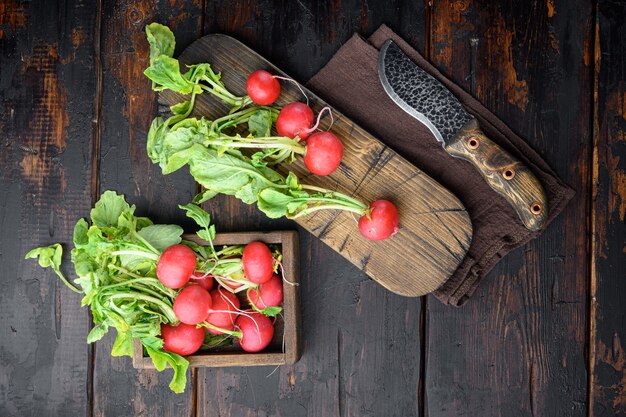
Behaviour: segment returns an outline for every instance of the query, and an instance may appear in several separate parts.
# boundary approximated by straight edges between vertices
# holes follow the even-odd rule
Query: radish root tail
[[[300,283],[294,282],[292,282],[288,280],[287,279],[284,272],[284,268],[281,262],[275,259],[274,261],[280,268],[282,279],[284,282],[290,285],[294,286],[298,286],[299,284]]]
[[[318,114],[318,116],[316,122],[314,126],[299,133],[303,133],[307,134],[312,132],[315,131],[318,127],[323,113],[327,111],[329,114],[331,119],[331,123],[328,129],[329,130],[332,126],[334,122],[334,119],[332,115],[332,111],[330,107],[326,106],[326,107],[322,108]]]
[[[276,79],[287,81],[293,83],[300,91],[306,100],[306,103],[308,107],[309,105],[309,99],[305,92],[298,82],[293,79],[286,77],[285,77],[274,75],[273,77]]]

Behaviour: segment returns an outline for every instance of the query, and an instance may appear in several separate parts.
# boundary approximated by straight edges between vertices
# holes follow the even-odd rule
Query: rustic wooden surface
[[[626,63],[624,58],[626,54],[626,3],[617,1],[600,1],[597,6],[595,20],[596,35],[594,53],[594,133],[592,171],[593,202],[592,211],[592,269],[590,287],[591,304],[590,311],[592,319],[589,346],[591,353],[590,371],[591,375],[590,393],[590,409],[595,416],[626,415],[626,308],[624,304],[626,297],[626,222]]]
[[[287,166],[276,167],[285,175],[292,170],[304,184],[338,191],[366,202],[388,199],[397,207],[401,222],[398,232],[383,243],[364,239],[356,226],[354,213],[325,210],[295,220],[298,224],[338,252],[373,279],[394,293],[406,296],[421,296],[432,292],[438,288],[452,275],[467,253],[471,242],[472,226],[468,213],[456,196],[338,111],[332,109],[333,119],[332,131],[343,141],[344,153],[340,166],[330,175],[322,177],[311,175],[300,158]],[[223,81],[236,96],[245,95],[246,76],[260,67],[289,78],[288,76],[242,43],[229,36],[213,33],[194,42],[178,57],[181,63],[190,65],[209,61],[214,70],[221,73]],[[195,97],[194,116],[214,120],[226,114],[230,109],[208,94]],[[281,96],[276,104],[281,106],[302,99],[302,92],[291,83],[281,87]],[[169,107],[187,99],[171,91],[165,91],[159,94],[159,103]],[[329,105],[302,86],[315,113]],[[331,121],[327,118],[319,123],[322,130],[328,129]]]
[[[65,290],[50,271],[42,272],[36,263],[22,262],[24,254],[31,247],[58,241],[71,241],[74,219],[87,213],[91,204],[94,102],[97,95],[96,89],[94,53],[94,32],[97,25],[93,1],[74,5],[53,1],[46,5],[64,19],[51,19],[49,10],[16,3],[2,3],[0,15],[0,124],[2,135],[0,150],[0,251],[0,317],[3,324],[0,331],[0,415],[82,415],[90,407],[90,352],[85,344],[79,343],[90,326],[85,311],[79,308],[80,296]]]
[[[274,2],[269,0],[227,1],[104,2],[100,0],[55,2],[5,0],[0,2],[0,179],[0,319],[0,416],[153,416],[353,416],[603,416],[626,415],[625,225],[626,202],[625,131],[626,11],[622,1],[559,0],[482,2],[473,0],[367,2],[360,0]],[[86,215],[100,191],[111,187],[126,194],[142,212],[158,220],[190,224],[173,203],[190,199],[196,190],[185,173],[162,177],[145,156],[145,135],[156,108],[155,97],[141,73],[148,60],[143,26],[154,20],[171,25],[179,39],[178,52],[205,33],[221,32],[238,38],[302,82],[312,76],[355,31],[367,35],[386,22],[449,76],[469,90],[526,139],[578,193],[566,210],[538,239],[504,258],[466,305],[459,309],[441,306],[434,298],[410,299],[390,294],[314,237],[301,230],[303,358],[292,367],[202,369],[191,372],[186,393],[177,396],[168,391],[169,374],[132,370],[130,358],[110,358],[111,337],[91,348],[84,344],[90,321],[77,296],[60,286],[55,276],[20,258],[31,246],[69,240],[75,220]],[[292,222],[270,220],[232,198],[220,198],[210,207],[221,231],[292,228]]]
[[[502,1],[495,8],[488,2],[469,1],[446,4],[435,2],[431,17],[430,59],[439,68],[469,91],[475,82],[473,94],[539,151],[562,179],[577,190],[574,199],[542,236],[503,259],[468,303],[462,309],[450,310],[430,298],[427,302],[427,335],[426,394],[429,413],[439,416],[477,415],[556,416],[582,416],[588,414],[588,358],[585,352],[591,319],[588,315],[589,217],[592,133],[591,129],[594,28],[593,7],[588,1],[554,1],[536,2]],[[471,39],[479,39],[474,51],[477,60],[473,69]]]

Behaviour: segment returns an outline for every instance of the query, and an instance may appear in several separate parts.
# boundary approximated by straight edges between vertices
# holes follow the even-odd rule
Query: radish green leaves
[[[51,267],[69,288],[84,295],[82,305],[90,305],[95,325],[86,339],[90,344],[102,338],[110,328],[116,328],[117,334],[112,351],[112,356],[133,356],[133,339],[138,338],[159,370],[165,362],[171,364],[175,374],[170,386],[174,392],[183,392],[186,383],[185,372],[189,363],[183,357],[162,350],[163,342],[159,337],[161,323],[178,323],[172,307],[176,291],[165,287],[160,283],[155,274],[156,262],[161,252],[169,246],[181,242],[182,228],[176,225],[154,225],[148,218],[134,216],[135,206],[127,203],[122,196],[107,190],[91,211],[91,226],[82,218],[76,223],[73,236],[74,245],[71,255],[80,289],[68,281],[61,272],[62,248],[60,244],[34,249],[27,254],[25,258],[37,258],[42,267]]]
[[[227,90],[221,80],[221,75],[213,71],[209,64],[192,65],[187,72],[181,74],[179,61],[173,58],[175,43],[174,35],[169,28],[155,22],[146,27],[146,33],[150,48],[150,65],[143,73],[153,82],[152,87],[155,91],[161,91],[167,89],[183,94],[196,94],[207,92],[218,98],[235,109],[244,107],[252,102],[248,96],[239,97]]]
[[[31,250],[26,254],[25,259],[34,258],[38,259],[39,265],[44,268],[49,267],[55,272],[68,288],[77,293],[83,293],[69,282],[65,277],[60,270],[60,266],[62,261],[62,249],[61,245],[57,243],[46,247],[42,247]]]
[[[82,218],[74,226],[73,240],[74,247],[71,251],[71,258],[77,278],[72,285],[60,271],[63,251],[60,244],[32,249],[25,258],[37,258],[41,267],[50,267],[71,290],[84,295],[80,305],[90,307],[95,325],[87,336],[87,342],[92,343],[102,338],[112,328],[116,329],[117,335],[111,351],[111,356],[134,356],[134,340],[138,339],[158,370],[163,370],[168,363],[175,371],[169,387],[178,394],[185,389],[188,362],[184,357],[163,349],[162,326],[166,324],[177,326],[180,322],[174,311],[174,302],[181,291],[164,286],[157,276],[157,264],[163,253],[181,243],[193,251],[195,272],[213,276],[217,280],[236,280],[242,284],[238,290],[242,291],[254,284],[243,279],[242,246],[226,246],[216,250],[213,244],[216,231],[209,214],[194,203],[179,207],[201,227],[197,235],[209,243],[204,246],[182,239],[183,230],[180,226],[168,224],[155,224],[148,218],[135,216],[135,206],[127,203],[123,196],[111,191],[106,191],[91,211],[91,224]],[[206,345],[214,346],[229,342],[222,338],[215,338]]]
[[[152,161],[159,164],[163,174],[169,174],[188,164],[191,175],[206,189],[193,200],[198,204],[218,194],[233,195],[248,204],[256,204],[268,217],[275,218],[284,216],[295,218],[323,209],[343,209],[362,216],[368,207],[361,202],[346,195],[317,187],[301,185],[294,173],[283,175],[270,167],[276,164],[292,161],[296,155],[304,155],[307,148],[296,139],[280,136],[272,136],[272,128],[278,117],[278,108],[267,106],[245,107],[252,103],[248,96],[238,97],[229,91],[221,80],[220,74],[214,72],[209,64],[205,63],[190,66],[188,72],[184,74],[159,66],[159,60],[164,57],[171,58],[174,42],[172,31],[154,22],[146,28],[150,48],[151,66],[144,72],[156,85],[155,90],[167,88],[183,94],[192,93],[191,100],[172,106],[172,116],[164,121],[158,117],[153,121],[148,134],[147,152]],[[233,108],[230,113],[213,120],[189,117],[197,93],[208,92]],[[169,82],[180,76],[184,77],[185,83]],[[197,85],[192,89],[186,87],[186,82]],[[248,134],[241,134],[241,128],[247,128]],[[240,130],[228,132],[236,127]]]

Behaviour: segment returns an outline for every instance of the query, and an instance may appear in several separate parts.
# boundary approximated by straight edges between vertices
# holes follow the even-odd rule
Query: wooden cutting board
[[[295,220],[304,228],[320,239],[390,291],[405,296],[420,296],[433,291],[449,278],[467,253],[472,238],[472,225],[465,208],[455,196],[423,172],[339,112],[333,109],[334,123],[331,130],[342,140],[345,148],[341,166],[331,176],[321,177],[310,175],[300,160],[279,168],[280,172],[294,171],[303,183],[335,190],[348,194],[368,203],[380,199],[390,200],[397,206],[400,216],[400,227],[398,233],[385,241],[371,242],[361,236],[355,219],[350,213],[331,210],[323,210]],[[262,57],[240,42],[226,35],[212,34],[195,41],[178,57],[182,64],[210,63],[215,70],[221,72],[224,83],[234,94],[245,95],[245,82],[248,75],[256,69],[265,69],[274,74],[288,76]],[[195,115],[211,119],[227,113],[229,108],[206,93],[196,97]],[[289,82],[281,82],[282,91],[277,106],[293,101],[304,101],[301,92]],[[160,103],[170,105],[181,102],[183,97],[170,91],[160,93]],[[305,88],[315,114],[327,104]],[[320,129],[327,130],[330,120],[326,116],[320,124]]]

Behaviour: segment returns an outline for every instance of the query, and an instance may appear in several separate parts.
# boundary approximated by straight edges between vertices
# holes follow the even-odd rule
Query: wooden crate
[[[251,353],[243,352],[235,342],[232,346],[219,347],[209,352],[200,352],[186,357],[189,361],[191,367],[261,366],[268,365],[290,365],[296,363],[300,356],[299,327],[300,319],[299,296],[298,286],[284,283],[284,299],[282,316],[277,317],[273,339],[269,346],[263,351],[258,353]],[[255,241],[259,241],[280,246],[283,257],[282,262],[286,279],[291,282],[297,283],[299,270],[299,246],[298,235],[296,231],[273,231],[271,232],[253,232],[225,233],[217,234],[214,242],[216,246],[245,244]],[[139,341],[135,339],[133,363],[134,367],[140,369],[155,369],[152,361],[148,356],[144,356],[143,348]],[[185,240],[195,241],[200,244],[208,244],[194,234],[188,234],[183,236]],[[244,291],[237,294],[241,302],[242,310],[248,306]]]

